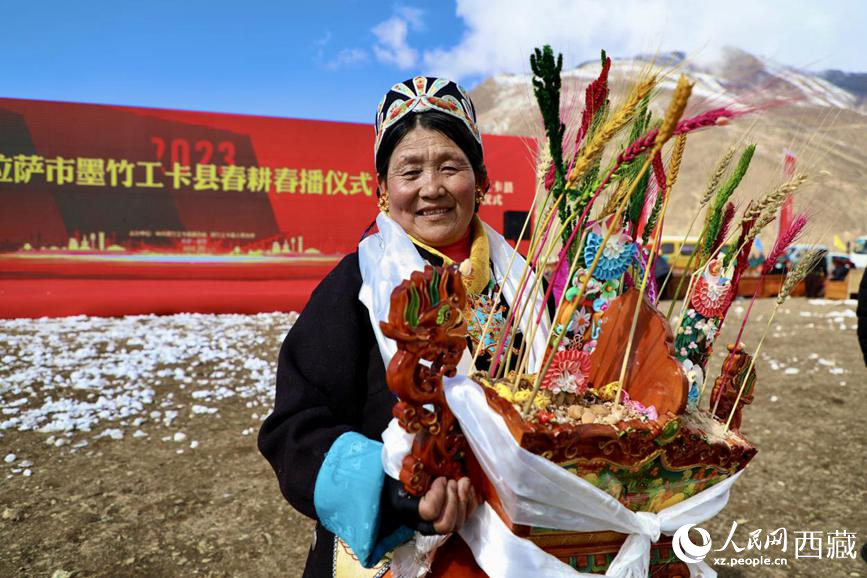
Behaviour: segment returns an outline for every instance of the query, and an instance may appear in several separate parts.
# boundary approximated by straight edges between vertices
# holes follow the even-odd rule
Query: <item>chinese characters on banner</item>
[[[503,181],[497,180],[492,183],[482,202],[482,206],[503,206],[503,194],[514,194],[514,186],[512,181]]]
[[[13,184],[28,184],[41,178],[44,182],[60,186],[71,185],[102,187],[173,189],[191,188],[195,191],[252,192],[272,192],[276,194],[365,196],[371,197],[375,188],[372,175],[364,170],[356,174],[332,169],[321,169],[203,164],[183,165],[175,162],[169,170],[163,170],[161,163],[156,161],[131,161],[123,159],[46,157],[22,154],[11,156],[0,154],[0,183]]]

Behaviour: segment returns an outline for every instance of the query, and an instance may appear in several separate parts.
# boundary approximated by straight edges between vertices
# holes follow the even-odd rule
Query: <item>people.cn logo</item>
[[[703,560],[711,548],[711,539],[709,533],[704,529],[697,527],[694,528],[700,535],[704,543],[698,546],[692,542],[689,536],[689,530],[695,526],[695,524],[689,524],[681,527],[677,530],[673,537],[672,545],[675,555],[681,560],[689,564],[694,564]]]

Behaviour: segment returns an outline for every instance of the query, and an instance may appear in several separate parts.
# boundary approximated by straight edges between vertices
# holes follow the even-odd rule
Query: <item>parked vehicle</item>
[[[861,236],[853,241],[851,250],[849,257],[856,267],[860,269],[864,269],[867,268],[867,236]]]
[[[699,238],[695,236],[691,236],[685,239],[683,236],[675,236],[663,235],[660,242],[661,253],[672,268],[679,269],[684,269],[689,261],[690,257],[696,249]]]

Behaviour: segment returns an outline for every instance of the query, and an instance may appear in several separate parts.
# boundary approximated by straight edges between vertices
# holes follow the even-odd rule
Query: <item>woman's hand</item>
[[[439,477],[432,484],[429,490],[420,500],[418,510],[421,519],[432,524],[434,531],[438,534],[446,534],[459,531],[478,505],[478,499],[469,479],[465,477],[457,481]]]

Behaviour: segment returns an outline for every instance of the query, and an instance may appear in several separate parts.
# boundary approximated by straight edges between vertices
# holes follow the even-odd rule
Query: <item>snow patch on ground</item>
[[[810,299],[809,302],[810,305],[826,306],[827,305],[843,305],[847,306],[856,307],[857,305],[857,300],[853,299],[840,300],[818,299]]]
[[[180,415],[199,420],[218,415],[222,406],[258,407],[272,405],[276,363],[274,343],[267,343],[264,335],[279,335],[282,341],[298,314],[270,313],[254,315],[221,315],[183,314],[167,316],[145,315],[114,318],[80,317],[0,320],[0,437],[3,430],[34,431],[46,434],[46,444],[59,447],[69,444],[72,451],[87,447],[88,440],[122,440],[127,433],[134,438],[149,437],[148,428],[171,428]],[[178,431],[170,437],[176,441],[185,434]],[[16,456],[8,454],[5,461],[11,465]]]
[[[825,317],[837,319],[844,318],[857,318],[856,311],[851,309],[845,309],[843,310],[832,311],[825,314]]]

